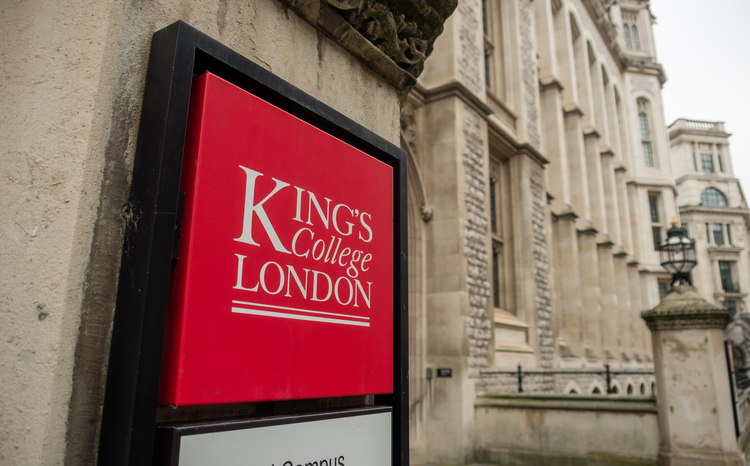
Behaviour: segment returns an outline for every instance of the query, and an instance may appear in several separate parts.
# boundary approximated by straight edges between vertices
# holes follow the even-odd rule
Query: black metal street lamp
[[[677,226],[677,222],[673,218],[672,227],[667,232],[667,240],[659,248],[661,264],[666,270],[672,274],[674,283],[682,284],[686,283],[692,285],[690,278],[690,273],[697,263],[695,246],[695,242],[686,236],[684,229]]]

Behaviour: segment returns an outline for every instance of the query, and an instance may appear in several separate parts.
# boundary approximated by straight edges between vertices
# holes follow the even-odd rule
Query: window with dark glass
[[[706,173],[714,173],[714,168],[712,156],[711,154],[701,153],[700,156],[702,171]]]
[[[723,302],[723,307],[729,311],[732,316],[735,316],[737,313],[737,302],[734,300],[726,300],[724,301]]]
[[[643,99],[637,100],[639,125],[642,149],[644,160],[644,165],[647,167],[655,167],[652,146],[650,134],[651,134],[648,114],[649,108],[647,101]]]
[[[701,205],[708,206],[720,207],[727,206],[728,204],[726,197],[722,192],[715,188],[709,187],[704,190],[701,194]]]
[[[655,251],[659,251],[659,246],[661,245],[662,241],[662,237],[661,228],[659,227],[652,227],[652,234],[653,238],[654,248]]]
[[[723,290],[728,293],[735,292],[739,292],[739,286],[733,282],[732,269],[732,263],[729,261],[718,261],[721,282]]]
[[[649,200],[650,214],[652,223],[656,223],[660,222],[659,208],[658,201],[658,196],[654,194],[649,194]]]
[[[496,234],[498,232],[497,223],[497,184],[494,178],[490,178],[490,213],[491,231]]]
[[[623,28],[623,33],[625,41],[626,47],[628,50],[632,49],[632,43],[630,33],[630,29],[628,25],[624,23]]]
[[[632,33],[633,48],[636,50],[641,50],[640,42],[637,28],[634,24],[631,29]]]
[[[722,224],[718,223],[712,223],[711,227],[713,234],[713,243],[718,246],[724,245],[724,240]]]
[[[496,308],[500,308],[500,292],[499,269],[499,254],[497,248],[493,247],[492,252],[492,271],[493,305]]]
[[[487,49],[485,49],[485,58],[484,62],[485,74],[485,84],[487,89],[491,88],[491,68],[490,64],[491,58],[491,52]]]

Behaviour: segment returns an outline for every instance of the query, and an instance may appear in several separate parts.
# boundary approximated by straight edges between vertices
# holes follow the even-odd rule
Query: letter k
[[[259,244],[253,240],[252,234],[253,214],[257,216],[269,237],[276,251],[291,254],[291,252],[284,247],[274,229],[262,205],[278,192],[289,184],[274,178],[276,185],[274,189],[263,200],[254,205],[255,183],[256,178],[263,175],[260,173],[240,165],[239,167],[246,173],[246,185],[244,211],[243,228],[241,236],[233,240],[259,246]]]

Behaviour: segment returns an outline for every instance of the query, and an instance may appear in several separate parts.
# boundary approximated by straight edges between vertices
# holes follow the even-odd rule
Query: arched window
[[[626,392],[628,395],[632,395],[633,393],[633,387],[630,383],[627,387]]]
[[[646,390],[645,383],[642,382],[640,385],[640,393],[641,395],[645,395],[646,394]]]
[[[633,47],[636,51],[641,49],[637,27],[635,25],[631,27],[632,31],[632,35]]]
[[[624,23],[623,27],[623,31],[626,47],[628,49],[632,49],[632,44],[631,40],[630,29],[628,25]]]
[[[722,192],[715,188],[710,187],[701,192],[701,205],[706,206],[712,206],[721,207],[729,205],[725,196]]]
[[[647,167],[654,167],[654,160],[651,136],[649,112],[649,105],[647,100],[643,99],[638,99],[637,103],[638,111],[638,116],[644,164]]]

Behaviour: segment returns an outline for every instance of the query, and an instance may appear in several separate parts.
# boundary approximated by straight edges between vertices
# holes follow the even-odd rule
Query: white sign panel
[[[268,426],[181,436],[178,466],[387,466],[391,465],[391,412],[377,413]]]

